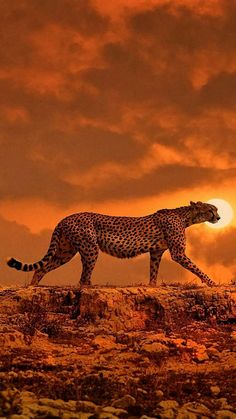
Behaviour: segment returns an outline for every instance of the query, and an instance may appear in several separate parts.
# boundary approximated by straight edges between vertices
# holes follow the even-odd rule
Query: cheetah
[[[196,266],[185,254],[186,241],[185,236],[185,229],[194,224],[205,222],[216,223],[220,218],[215,206],[207,203],[190,201],[190,205],[172,209],[162,209],[150,215],[137,217],[112,216],[89,212],[78,213],[68,216],[60,221],[53,232],[49,248],[46,254],[40,261],[30,264],[25,264],[13,258],[9,259],[7,263],[10,267],[23,271],[35,271],[30,285],[38,285],[45,274],[68,262],[79,252],[81,257],[82,265],[82,272],[80,280],[80,285],[91,285],[91,276],[98,257],[99,250],[113,256],[120,258],[131,258],[144,253],[150,252],[150,276],[149,285],[156,286],[158,271],[162,255],[168,249],[173,260],[200,278],[202,282],[212,287],[215,283]]]

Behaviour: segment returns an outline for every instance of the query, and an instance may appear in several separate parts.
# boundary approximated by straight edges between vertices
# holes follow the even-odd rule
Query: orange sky
[[[11,270],[5,266],[5,257],[12,256],[31,262],[39,259],[47,249],[52,229],[63,216],[85,210],[120,215],[144,215],[165,207],[175,207],[188,204],[190,200],[207,200],[213,198],[228,199],[236,212],[235,183],[236,178],[235,147],[236,123],[236,4],[230,0],[115,0],[109,2],[105,0],[13,0],[0,2],[1,24],[0,55],[1,181],[0,212],[1,234],[1,284],[21,284],[29,281],[30,275]],[[192,227],[188,232],[188,254],[217,282],[229,281],[236,276],[235,236],[236,224],[235,220],[230,228],[214,231],[203,225]],[[93,278],[94,283],[113,283],[148,282],[148,257],[144,256],[130,261],[121,261],[101,254]],[[78,283],[81,267],[78,256],[74,261],[47,276],[42,283]],[[182,269],[166,255],[161,267],[160,278],[167,281],[195,280],[193,276]]]

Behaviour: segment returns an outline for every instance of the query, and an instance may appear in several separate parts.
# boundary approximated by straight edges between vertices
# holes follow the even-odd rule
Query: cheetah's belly
[[[147,234],[142,235],[132,234],[113,234],[105,232],[99,232],[97,236],[98,243],[100,250],[112,256],[120,258],[129,258],[134,257],[143,253],[146,253],[150,251],[150,249],[160,249],[164,250],[167,249],[167,244],[164,238],[158,238],[158,240],[156,236],[151,236]]]

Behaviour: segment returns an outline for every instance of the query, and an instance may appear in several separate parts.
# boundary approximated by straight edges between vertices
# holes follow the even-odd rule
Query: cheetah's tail
[[[7,264],[8,266],[16,269],[16,270],[27,271],[34,271],[39,269],[43,267],[44,265],[43,261],[42,260],[34,263],[32,264],[26,264],[19,261],[14,258],[8,258],[7,260]]]
[[[60,238],[60,232],[59,228],[56,228],[53,233],[51,240],[50,245],[46,254],[40,261],[30,264],[23,263],[19,261],[12,257],[7,259],[7,264],[8,266],[17,270],[28,272],[31,271],[35,271],[43,268],[51,259],[55,254],[57,250]]]

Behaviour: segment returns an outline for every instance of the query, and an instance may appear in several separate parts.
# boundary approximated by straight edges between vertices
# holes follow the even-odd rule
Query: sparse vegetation
[[[186,290],[199,289],[203,287],[202,284],[200,285],[195,282],[189,282],[185,283],[179,282],[168,282],[168,284],[163,281],[161,284],[162,287],[177,288],[182,290]]]
[[[45,306],[45,303],[40,296],[33,296],[32,300],[24,299],[21,300],[19,306],[19,311],[22,315],[20,321],[18,325],[18,330],[24,334],[25,341],[30,345],[34,336],[37,331],[47,334],[50,337],[54,337],[59,336],[61,331],[60,318],[50,315],[47,306]]]

